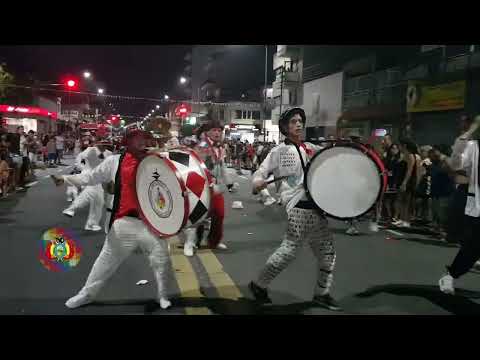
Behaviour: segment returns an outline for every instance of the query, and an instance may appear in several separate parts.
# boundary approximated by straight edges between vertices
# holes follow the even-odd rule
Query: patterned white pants
[[[168,275],[172,268],[171,267],[167,241],[159,238],[151,232],[143,222],[136,218],[128,217],[124,217],[115,221],[107,236],[106,240],[99,256],[96,260],[93,266],[85,285],[81,291],[95,297],[108,280],[116,271],[121,264],[136,248],[140,246],[144,254],[147,255],[157,283],[157,291],[158,298],[163,298],[167,297],[167,287]]]
[[[332,235],[328,228],[328,221],[315,210],[293,208],[288,214],[288,228],[280,247],[271,255],[259,276],[257,283],[260,286],[266,288],[276,276],[288,266],[296,257],[298,251],[305,242],[308,242],[318,262],[317,284],[316,285],[315,293],[319,295],[323,295],[328,293],[333,281],[333,273],[336,255],[335,253]]]

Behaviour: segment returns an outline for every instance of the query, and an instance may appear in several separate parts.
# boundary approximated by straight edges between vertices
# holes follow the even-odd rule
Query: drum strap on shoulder
[[[110,229],[114,221],[116,213],[118,210],[120,204],[121,190],[121,166],[124,158],[126,154],[126,152],[125,152],[121,154],[117,170],[115,177],[114,192],[114,200],[109,224],[108,229]]]
[[[285,140],[285,144],[289,145],[290,144],[294,145],[299,155],[302,167],[302,169],[305,176],[306,171],[306,167],[299,147],[296,143],[292,142],[287,139]]]

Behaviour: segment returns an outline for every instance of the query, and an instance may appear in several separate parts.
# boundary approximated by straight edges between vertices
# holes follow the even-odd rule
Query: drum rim
[[[328,217],[338,220],[345,220],[356,219],[360,218],[372,210],[381,198],[383,193],[384,184],[381,184],[380,188],[375,201],[370,208],[369,208],[363,213],[354,217],[341,217],[333,215],[327,212],[320,207],[313,199],[308,188],[308,176],[311,165],[316,158],[321,154],[326,151],[336,147],[348,147],[356,149],[361,151],[371,158],[374,163],[377,169],[382,176],[382,180],[385,177],[380,166],[377,161],[381,158],[375,159],[371,154],[371,150],[366,147],[365,145],[352,142],[337,142],[339,143],[334,143],[317,152],[307,164],[304,176],[303,186],[308,199],[312,202]]]
[[[176,232],[172,234],[167,234],[163,233],[155,228],[145,216],[141,207],[137,195],[137,207],[139,210],[139,214],[141,218],[150,230],[157,235],[161,237],[166,238],[174,236],[180,233],[184,228],[188,220],[188,215],[190,211],[190,206],[188,196],[183,196],[184,200],[184,217],[180,229]],[[185,184],[183,180],[180,175],[179,171],[170,159],[163,157],[157,152],[149,152],[144,159],[146,159],[150,154],[157,157],[164,161],[167,166],[173,171],[176,178],[180,185],[182,192],[186,194],[187,189]]]

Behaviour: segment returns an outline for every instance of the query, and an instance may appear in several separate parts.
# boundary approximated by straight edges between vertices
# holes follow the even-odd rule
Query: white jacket
[[[304,175],[299,155],[294,145],[282,143],[272,149],[253,176],[252,182],[255,187],[261,180],[266,181],[272,172],[275,178],[287,176],[289,178],[283,179],[280,188],[280,194],[282,201],[286,206],[287,213],[296,206],[299,201],[308,199],[303,186],[304,179]],[[306,166],[315,153],[321,150],[322,147],[309,143],[305,143],[306,149],[310,151],[308,155],[300,145],[300,150],[303,159]]]
[[[92,169],[84,171],[80,174],[72,175],[64,175],[63,178],[66,183],[75,186],[79,187],[84,186],[90,186],[102,184],[106,184],[112,181],[115,181],[115,177],[118,169],[119,164],[120,154],[112,155],[108,157],[96,167]]]
[[[479,152],[479,141],[469,141],[461,157],[461,162],[462,168],[466,170],[469,177],[469,184],[467,201],[465,211],[465,215],[478,218],[480,215],[480,189],[478,183],[478,174]]]
[[[93,169],[100,164],[103,160],[100,158],[101,152],[95,145],[86,149],[77,156],[76,161],[77,166],[82,162],[80,161],[85,160],[85,165],[81,167],[82,171],[85,167],[85,169],[89,170]],[[105,159],[112,155],[112,152],[106,149],[103,153]]]

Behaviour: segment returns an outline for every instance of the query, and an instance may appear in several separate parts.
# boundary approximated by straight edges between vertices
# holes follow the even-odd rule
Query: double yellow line
[[[198,275],[194,270],[188,258],[184,256],[183,249],[178,248],[178,239],[174,239],[170,244],[171,250],[170,256],[175,275],[176,280],[180,290],[181,297],[194,298],[205,298],[200,289],[200,284],[198,280]],[[208,249],[197,251],[196,255],[202,263],[211,282],[216,288],[220,298],[233,300],[237,300],[243,296],[240,291],[228,274],[224,271],[223,267],[216,256]],[[187,315],[212,315],[211,311],[206,307],[186,307],[185,311]]]

